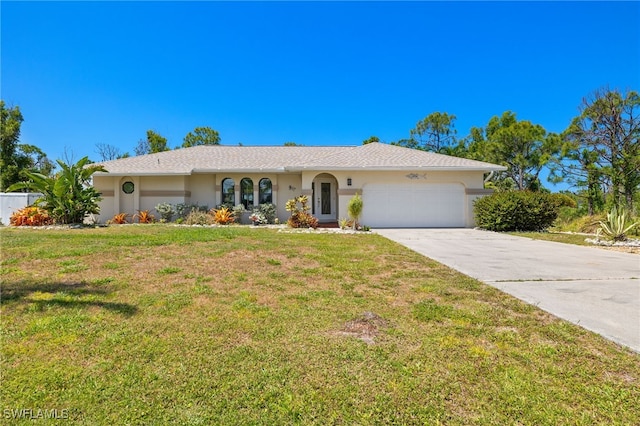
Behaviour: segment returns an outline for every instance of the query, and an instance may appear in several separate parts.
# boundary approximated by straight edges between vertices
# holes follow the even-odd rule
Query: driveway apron
[[[376,233],[401,244],[421,254],[486,283],[555,315],[599,334],[606,338],[640,352],[640,256],[596,248],[536,240],[492,232],[470,229],[377,229]]]

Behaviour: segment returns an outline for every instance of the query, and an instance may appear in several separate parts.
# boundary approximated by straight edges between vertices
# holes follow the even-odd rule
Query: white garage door
[[[373,227],[465,227],[465,190],[461,184],[438,184],[410,183],[408,184],[373,184],[364,186],[362,195],[363,201],[362,224]]]

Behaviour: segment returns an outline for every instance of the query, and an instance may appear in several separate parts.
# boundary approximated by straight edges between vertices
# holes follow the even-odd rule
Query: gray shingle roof
[[[101,163],[111,175],[188,175],[193,173],[242,172],[293,172],[305,170],[316,171],[347,170],[459,170],[494,171],[506,169],[498,165],[380,143],[373,143],[359,146],[231,146],[217,145],[192,147],[109,161]]]

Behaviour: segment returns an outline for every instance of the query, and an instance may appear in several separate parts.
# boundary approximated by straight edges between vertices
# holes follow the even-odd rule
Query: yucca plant
[[[151,214],[149,210],[138,210],[138,213],[133,216],[133,220],[137,219],[139,223],[152,223],[156,220],[155,219],[154,215]]]
[[[599,227],[596,233],[597,239],[602,235],[614,241],[626,241],[627,239],[626,233],[628,232],[638,225],[638,221],[630,224],[631,225],[627,225],[628,219],[627,213],[624,209],[620,209],[620,211],[614,206],[611,211],[607,213],[607,217],[605,221],[598,221]]]
[[[222,208],[212,210],[213,217],[216,224],[226,225],[227,224],[233,223],[235,219],[233,211],[224,205]]]

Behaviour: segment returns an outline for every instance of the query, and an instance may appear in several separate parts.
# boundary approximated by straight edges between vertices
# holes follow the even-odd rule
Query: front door
[[[314,214],[318,219],[320,221],[335,221],[336,219],[335,179],[319,178],[314,181],[313,189],[314,203]]]

